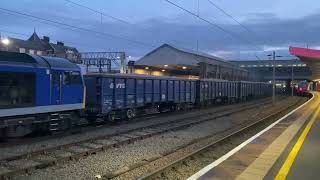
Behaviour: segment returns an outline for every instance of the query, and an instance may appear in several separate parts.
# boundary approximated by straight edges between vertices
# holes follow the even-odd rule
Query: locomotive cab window
[[[81,76],[80,72],[65,72],[64,75],[64,84],[67,85],[80,85],[81,83]]]
[[[5,108],[26,107],[34,105],[35,101],[35,75],[32,73],[17,73],[5,72],[1,72],[0,75],[0,109]]]

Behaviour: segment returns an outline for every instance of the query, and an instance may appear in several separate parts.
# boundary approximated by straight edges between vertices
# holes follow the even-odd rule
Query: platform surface
[[[275,179],[279,180],[286,179],[300,180],[311,179],[320,179],[320,167],[317,162],[320,162],[320,93],[314,93],[314,98],[304,106],[298,109],[275,125],[273,127],[256,138],[232,155],[219,163],[213,162],[214,166],[210,168],[206,167],[194,175],[189,178],[189,180],[193,180],[197,179],[204,180],[237,179],[242,180]],[[305,134],[305,138],[301,138],[302,134]],[[300,148],[296,145],[300,143]],[[309,131],[305,130],[309,127]]]
[[[264,179],[275,179],[282,180],[280,179],[295,180],[307,180],[320,179],[320,167],[318,162],[320,162],[320,117],[319,112],[314,112],[314,122],[310,122],[312,119],[312,117],[309,118],[308,122],[300,131],[288,146],[276,163],[274,164],[272,168]],[[301,147],[298,149],[293,148],[299,143],[300,138]],[[285,176],[281,177],[281,174],[285,168],[287,169]],[[303,132],[307,133],[305,137],[305,138],[301,140]],[[307,125],[309,124],[311,126],[309,131],[307,132]],[[292,154],[296,154],[293,158]],[[297,151],[296,153],[293,151]]]

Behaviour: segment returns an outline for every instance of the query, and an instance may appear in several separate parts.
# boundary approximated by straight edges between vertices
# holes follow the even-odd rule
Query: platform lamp
[[[267,55],[268,57],[272,57],[273,63],[273,69],[272,84],[273,84],[272,88],[273,86],[272,91],[272,102],[274,105],[275,101],[275,71],[276,61],[276,57],[283,57],[281,56],[276,56],[276,52],[274,51],[273,50],[272,54]]]

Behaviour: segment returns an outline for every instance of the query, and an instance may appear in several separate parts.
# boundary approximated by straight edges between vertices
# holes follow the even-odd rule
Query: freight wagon
[[[166,109],[175,110],[179,110],[195,103],[196,99],[196,80],[183,79],[171,77],[162,77],[116,74],[110,74],[106,75],[96,74],[91,74],[84,77],[87,89],[86,108],[86,113],[90,119],[97,121],[114,120],[119,118],[123,119],[125,118],[130,119],[135,117],[138,113],[147,109],[156,109],[161,112]]]
[[[256,98],[269,95],[272,89],[272,85],[268,83],[257,82],[239,81],[232,81],[213,79],[203,79],[197,81],[197,94],[196,99],[198,105],[204,105],[213,104],[219,102],[233,102],[241,100],[246,100],[252,98]]]

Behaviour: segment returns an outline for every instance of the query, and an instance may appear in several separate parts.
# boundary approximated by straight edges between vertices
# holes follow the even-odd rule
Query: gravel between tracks
[[[199,139],[222,131],[233,126],[236,126],[246,121],[269,114],[283,106],[287,106],[297,100],[298,96],[294,98],[290,98],[279,101],[275,106],[270,105],[263,107],[258,107],[254,109],[235,114],[230,116],[221,118],[203,123],[183,130],[172,132],[138,141],[132,144],[125,145],[115,148],[108,149],[104,152],[99,153],[77,161],[73,161],[48,168],[34,171],[31,175],[23,175],[13,178],[16,179],[89,179],[94,179],[95,175],[104,175],[116,172],[124,171],[137,164],[140,164],[165,155],[180,147],[184,146]],[[120,179],[132,179],[140,172],[135,172],[135,174],[126,173],[125,176],[118,177]],[[139,174],[143,174],[143,170]]]

